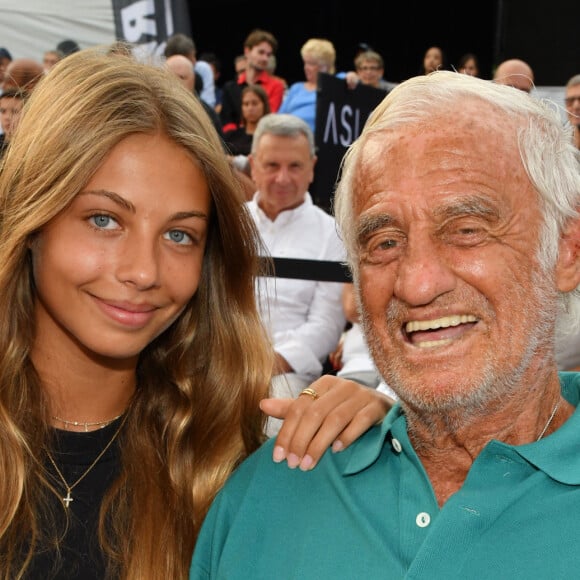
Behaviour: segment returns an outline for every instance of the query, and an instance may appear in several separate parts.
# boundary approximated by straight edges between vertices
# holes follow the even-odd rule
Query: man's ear
[[[569,221],[560,239],[559,246],[559,251],[556,269],[556,279],[559,292],[568,292],[574,290],[580,283],[580,216]]]

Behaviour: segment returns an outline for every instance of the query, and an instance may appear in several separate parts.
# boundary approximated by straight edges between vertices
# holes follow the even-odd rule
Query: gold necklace
[[[69,485],[56,463],[48,449],[45,450],[48,457],[57,474],[62,482],[67,492],[66,497],[61,498],[65,508],[69,508],[70,503],[74,501],[71,495],[72,490],[80,483],[97,464],[116,439],[127,420],[128,414],[126,414],[121,423],[107,444],[90,465],[73,484]]]
[[[105,427],[116,420],[122,416],[122,413],[110,419],[102,421],[90,422],[75,421],[71,421],[61,418],[57,416],[52,416],[52,419],[58,421],[64,425],[65,430],[68,430],[68,426],[71,425],[76,427],[80,426],[84,426],[84,431],[88,433],[88,428],[94,426],[100,426],[101,429]]]
[[[561,399],[560,398],[554,407],[550,416],[546,424],[540,434],[536,440],[536,442],[540,440],[543,437],[553,420],[559,407]]]

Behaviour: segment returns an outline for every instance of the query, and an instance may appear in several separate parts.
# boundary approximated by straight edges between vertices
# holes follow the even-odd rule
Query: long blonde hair
[[[188,152],[204,172],[212,198],[209,232],[199,288],[178,320],[141,353],[137,371],[139,387],[121,438],[121,473],[105,497],[100,513],[99,536],[114,577],[139,580],[186,578],[197,532],[214,496],[238,463],[262,443],[264,420],[257,404],[267,393],[272,367],[272,352],[255,306],[254,279],[258,272],[258,235],[244,205],[244,198],[211,122],[200,104],[165,70],[91,48],[74,54],[59,62],[34,89],[0,169],[0,474],[0,579],[19,578],[47,533],[40,520],[54,491],[44,475],[44,451],[51,431],[46,396],[29,356],[34,334],[34,295],[29,248],[31,237],[67,207],[94,174],[114,146],[131,133],[165,134]]]

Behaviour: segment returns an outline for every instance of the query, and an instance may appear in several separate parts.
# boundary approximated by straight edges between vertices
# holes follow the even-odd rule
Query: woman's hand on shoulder
[[[348,446],[371,427],[381,421],[394,403],[393,399],[372,388],[366,387],[358,383],[331,375],[325,375],[310,385],[319,396],[300,395],[295,399],[263,399],[260,404],[262,411],[271,416],[284,420],[276,439],[273,455],[274,461],[279,462],[286,460],[290,468],[300,467],[303,471],[312,469],[330,445],[334,452],[340,451]]]

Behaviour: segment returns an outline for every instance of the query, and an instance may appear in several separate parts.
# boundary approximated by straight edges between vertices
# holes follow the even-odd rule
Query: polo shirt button
[[[393,437],[391,443],[394,450],[398,453],[399,453],[402,451],[402,447],[398,439],[394,438]]]
[[[416,518],[416,525],[422,528],[427,527],[430,523],[430,516],[427,512],[422,512],[418,514]]]

